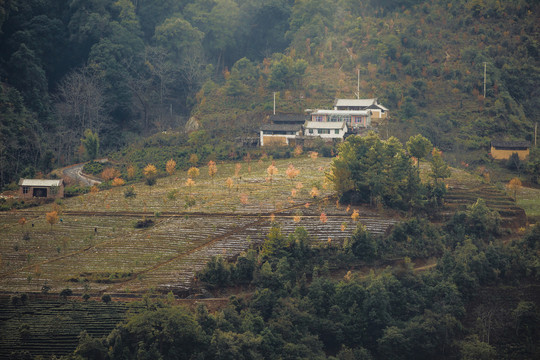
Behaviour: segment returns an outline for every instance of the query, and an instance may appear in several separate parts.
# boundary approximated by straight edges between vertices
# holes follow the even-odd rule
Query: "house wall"
[[[387,117],[388,112],[382,113],[382,110],[372,109],[371,108],[372,116],[375,119],[383,119]]]
[[[56,192],[57,193],[53,193],[52,188],[43,186],[39,187],[39,186],[35,187],[29,186],[26,187],[20,186],[19,191],[19,197],[21,198],[28,199],[33,198],[34,189],[37,188],[46,188],[47,194],[46,198],[52,198],[54,199],[59,198],[63,198],[64,196],[64,185],[60,185],[62,186],[56,187],[58,188]],[[24,194],[23,188],[28,188],[28,192]]]
[[[328,130],[331,132],[327,134],[318,132],[321,129],[313,129],[313,133],[309,133],[309,129],[305,131],[305,136],[321,137],[322,139],[326,140],[337,139],[342,140],[346,132],[346,126],[345,128],[339,129],[339,133],[337,134],[335,133],[335,129],[322,129],[324,130]]]
[[[287,146],[288,144],[288,140],[286,136],[287,135],[263,135],[261,139],[261,146]]]
[[[525,160],[528,155],[530,154],[530,150],[529,149],[525,150],[504,150],[496,149],[495,147],[491,146],[491,154],[494,159],[501,160],[506,160],[510,158],[513,152],[518,154],[520,160]]]

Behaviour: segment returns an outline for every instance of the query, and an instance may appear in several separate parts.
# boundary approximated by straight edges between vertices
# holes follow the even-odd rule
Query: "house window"
[[[309,133],[312,134],[314,133],[313,129],[309,129]]]
[[[23,190],[23,194],[28,194],[29,192],[29,187],[25,186],[24,186],[22,190]]]
[[[315,121],[318,122],[323,122],[324,120],[324,116],[315,116]]]
[[[335,129],[335,134],[339,135],[339,129]]]
[[[321,134],[330,134],[330,130],[328,129],[318,129],[318,133]]]

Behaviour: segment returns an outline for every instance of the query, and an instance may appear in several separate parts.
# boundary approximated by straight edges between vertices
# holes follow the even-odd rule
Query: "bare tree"
[[[106,114],[104,108],[105,100],[103,94],[103,87],[97,74],[87,67],[72,71],[60,82],[56,96],[56,113],[66,126],[74,130],[77,136],[81,137],[86,129],[90,129],[94,132],[98,132],[106,119]]]
[[[169,86],[173,83],[177,75],[177,70],[169,60],[170,54],[166,49],[159,47],[148,47],[146,50],[146,59],[145,63],[148,67],[151,74],[155,77],[158,82],[159,105],[158,106],[157,117],[154,122],[159,128],[165,121],[164,117],[167,113],[167,107],[164,100],[168,94],[169,90]]]

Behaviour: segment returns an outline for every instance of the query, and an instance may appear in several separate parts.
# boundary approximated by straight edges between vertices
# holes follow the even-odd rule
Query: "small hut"
[[[513,153],[517,153],[520,160],[525,160],[530,152],[530,143],[527,141],[495,141],[495,140],[491,142],[491,154],[494,159],[502,160],[506,160],[510,158]]]
[[[41,198],[50,198],[55,199],[64,197],[64,184],[63,180],[24,179],[19,180],[19,196],[22,198],[32,198],[36,197]]]

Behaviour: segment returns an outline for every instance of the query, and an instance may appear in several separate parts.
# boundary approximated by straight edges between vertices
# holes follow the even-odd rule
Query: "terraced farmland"
[[[478,198],[482,198],[489,207],[499,212],[504,227],[517,229],[526,225],[527,221],[527,217],[524,210],[516,204],[516,202],[503,191],[491,184],[484,182],[475,176],[458,169],[452,169],[452,177],[447,180],[449,190],[445,202],[445,215],[450,216],[457,210],[464,210],[466,206],[475,203]]]
[[[194,275],[213,256],[233,257],[264,240],[273,220],[280,224],[285,235],[291,232],[298,226],[304,226],[315,240],[321,242],[341,242],[351,234],[357,224],[350,218],[352,210],[336,204],[329,186],[325,183],[324,172],[329,166],[329,159],[301,158],[274,162],[279,171],[270,182],[266,170],[270,162],[250,164],[243,163],[241,171],[235,174],[235,164],[218,165],[218,175],[212,180],[203,167],[194,187],[184,186],[186,174],[180,172],[172,176],[159,179],[157,185],[151,187],[141,183],[134,186],[137,198],[127,200],[123,195],[124,187],[64,200],[61,207],[61,222],[51,227],[45,220],[45,212],[50,211],[53,204],[26,211],[0,213],[0,227],[2,231],[0,273],[0,291],[15,292],[40,292],[45,284],[57,293],[68,287],[80,295],[84,292],[92,294],[140,294],[152,289],[164,292],[184,293],[191,286]],[[514,202],[499,190],[455,168],[449,182],[449,193],[445,211],[447,216],[482,197],[487,200],[488,205],[498,210],[507,226],[523,226],[523,212]],[[400,219],[398,215],[365,207],[359,209],[359,220],[372,233],[383,234]],[[152,219],[156,225],[146,229],[134,229],[134,223],[141,218]],[[300,172],[293,181],[285,176],[285,170],[291,161]],[[192,197],[196,203],[184,207],[185,197]],[[226,187],[225,179],[234,177],[234,186]],[[24,227],[17,222],[23,216],[27,221]],[[314,197],[312,191],[314,187],[319,194]],[[326,213],[325,219],[321,220],[321,213]]]
[[[45,212],[52,210],[53,205],[25,211],[0,214],[2,229],[0,276],[0,291],[15,292],[40,292],[45,285],[56,293],[67,287],[80,295],[84,293],[141,294],[151,289],[181,293],[190,287],[196,271],[202,268],[213,255],[232,257],[263,241],[271,226],[272,221],[279,223],[286,234],[292,232],[298,226],[304,226],[317,241],[341,242],[349,236],[357,225],[351,218],[352,209],[337,208],[323,174],[328,167],[329,159],[302,158],[274,162],[279,171],[269,182],[266,170],[270,162],[252,164],[250,172],[247,164],[241,164],[244,171],[234,175],[236,164],[219,165],[216,179],[210,179],[203,167],[195,186],[191,188],[184,186],[186,176],[183,172],[159,180],[153,188],[141,183],[134,186],[137,198],[127,200],[123,195],[124,187],[64,200],[61,205],[61,222],[51,227],[45,220]],[[361,209],[359,221],[374,233],[383,233],[396,222],[395,218],[382,217],[375,210]],[[155,225],[146,229],[134,229],[134,223],[141,218],[153,219]],[[291,180],[284,173],[290,161],[300,171],[297,177]],[[185,196],[192,197],[196,202],[189,207],[184,206]],[[234,178],[234,187],[225,187],[225,181],[229,177]],[[27,223],[21,226],[17,221],[23,216]],[[326,222],[321,222],[320,214],[327,213]]]
[[[28,351],[33,355],[41,355],[47,358],[53,355],[66,355],[73,352],[77,345],[80,332],[84,330],[94,337],[100,337],[108,335],[118,322],[123,321],[128,307],[122,303],[112,303],[106,304],[94,301],[84,302],[71,302],[49,299],[36,299],[32,298],[24,304],[11,304],[9,296],[0,296],[0,359],[9,359],[12,352],[23,351]]]

